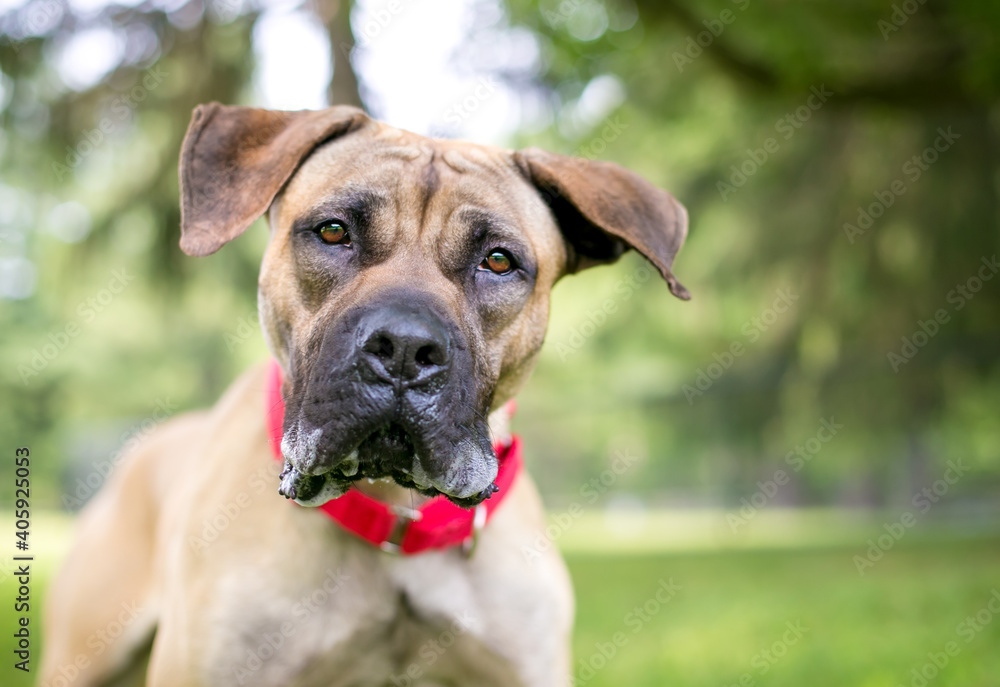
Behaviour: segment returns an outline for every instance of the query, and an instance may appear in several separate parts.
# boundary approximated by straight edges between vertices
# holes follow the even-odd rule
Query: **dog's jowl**
[[[528,377],[544,340],[551,288],[559,278],[637,250],[657,269],[675,296],[690,297],[670,269],[687,232],[687,213],[673,197],[616,165],[533,150],[517,151],[425,138],[375,122],[355,108],[280,112],[215,105],[197,107],[181,151],[181,248],[190,255],[209,255],[266,213],[272,234],[261,266],[258,295],[260,322],[274,360],[244,374],[212,410],[182,415],[159,428],[119,466],[110,482],[82,513],[75,545],[49,596],[42,684],[53,685],[73,674],[73,684],[370,686],[401,685],[480,685],[550,687],[569,684],[572,592],[563,562],[552,548],[529,560],[521,554],[545,529],[544,513],[533,484],[522,468],[520,441],[507,431],[511,400]],[[94,652],[88,640],[117,621],[122,605],[137,609],[116,640]]]

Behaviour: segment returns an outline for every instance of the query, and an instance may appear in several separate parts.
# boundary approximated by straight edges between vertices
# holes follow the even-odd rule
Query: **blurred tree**
[[[346,0],[316,0],[316,13],[328,30],[334,69],[329,88],[329,103],[351,105],[364,108],[364,104],[360,94],[358,80],[350,61],[350,55],[356,46],[351,25],[351,3]]]
[[[693,219],[692,234],[676,268],[696,296],[680,323],[671,320],[680,307],[644,308],[663,299],[633,299],[616,322],[645,343],[638,350],[622,345],[589,343],[564,364],[540,365],[539,377],[564,379],[579,365],[618,376],[641,356],[659,389],[645,383],[602,404],[646,403],[645,433],[657,447],[658,484],[728,485],[732,501],[787,464],[785,455],[817,434],[822,417],[833,416],[846,427],[800,477],[800,497],[877,503],[906,498],[933,478],[946,458],[961,458],[981,469],[978,485],[963,484],[966,494],[995,492],[1000,461],[1000,424],[983,416],[1000,398],[999,333],[1000,281],[978,283],[979,273],[994,274],[997,249],[997,92],[1000,68],[995,37],[1000,26],[999,9],[977,2],[826,5],[747,1],[698,3],[620,0],[514,1],[513,16],[538,34],[547,57],[541,79],[549,87],[560,122],[554,143],[570,153],[602,142],[604,156],[641,171],[685,200]],[[599,122],[587,131],[572,126],[597,85],[611,77],[623,86],[625,102],[615,110],[624,132],[611,142]],[[558,423],[587,425],[593,438],[607,407]],[[786,315],[769,309],[781,289],[796,297]],[[657,361],[666,346],[673,364]],[[553,419],[539,409],[550,434]],[[935,325],[935,312],[948,320]]]
[[[999,281],[989,267],[998,248],[997,155],[1000,7],[974,1],[830,4],[757,1],[508,0],[508,15],[490,18],[492,29],[529,31],[539,49],[537,79],[513,84],[523,99],[525,131],[512,141],[621,162],[677,195],[689,208],[693,229],[676,269],[696,298],[690,305],[673,301],[636,257],[570,279],[556,290],[549,340],[518,421],[546,491],[579,498],[581,486],[607,466],[609,449],[621,448],[646,458],[615,485],[652,499],[733,505],[797,454],[803,465],[782,497],[800,503],[883,503],[903,500],[938,475],[944,460],[962,458],[976,471],[953,492],[967,499],[996,497],[1000,479]],[[266,354],[253,318],[257,264],[266,235],[260,226],[210,259],[188,260],[177,250],[177,153],[193,106],[204,101],[253,103],[255,7],[233,0],[76,9],[60,0],[39,0],[0,13],[0,356],[0,434],[46,455],[43,494],[58,502],[63,455],[91,464],[159,418],[158,410],[209,405],[240,370]],[[369,96],[351,67],[351,5],[345,0],[315,0],[309,7],[326,25],[334,65],[329,100],[360,105]],[[70,84],[59,64],[109,37],[116,47],[107,72]],[[475,32],[456,59],[487,66],[501,78],[511,77],[504,52]],[[831,441],[817,443],[823,420],[844,426]]]
[[[8,363],[0,369],[0,433],[46,457],[36,463],[49,482],[38,483],[40,496],[58,495],[56,478],[70,456],[94,458],[86,447],[96,435],[96,457],[107,463],[113,447],[135,432],[126,418],[141,418],[165,403],[171,410],[209,403],[240,368],[222,335],[252,313],[260,244],[239,246],[210,259],[208,271],[183,257],[178,248],[177,155],[193,106],[206,101],[243,102],[253,69],[251,35],[256,14],[233,15],[225,3],[211,9],[195,1],[165,11],[147,4],[132,8],[111,5],[83,17],[59,1],[23,4],[0,17],[0,81],[3,93],[0,189],[7,201],[2,223],[2,277],[5,299],[0,306],[1,349]],[[59,60],[72,59],[70,39],[90,36],[104,41],[104,45],[82,44],[85,51],[117,46],[114,64],[91,83],[66,84],[58,71]]]

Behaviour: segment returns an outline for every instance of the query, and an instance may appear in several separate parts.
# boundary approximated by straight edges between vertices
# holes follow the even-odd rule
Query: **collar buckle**
[[[471,558],[477,546],[481,532],[485,525],[487,517],[487,510],[484,504],[480,503],[475,509],[471,534],[461,543],[461,549],[463,554],[466,559]]]
[[[390,508],[396,516],[396,521],[387,539],[380,544],[379,548],[383,551],[390,554],[399,555],[403,553],[401,546],[409,527],[411,523],[416,522],[422,519],[423,515],[421,511],[400,505],[391,505]]]

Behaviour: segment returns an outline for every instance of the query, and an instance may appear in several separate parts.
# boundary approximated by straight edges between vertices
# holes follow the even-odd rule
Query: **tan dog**
[[[544,339],[551,287],[560,277],[636,249],[658,268],[675,296],[689,296],[669,270],[687,232],[686,212],[672,197],[616,165],[528,150],[516,152],[462,142],[432,140],[380,124],[354,108],[338,107],[316,112],[277,112],[212,104],[196,109],[181,156],[182,249],[193,256],[213,253],[268,210],[272,233],[259,278],[259,312],[267,342],[284,373],[283,467],[272,456],[265,427],[263,367],[240,378],[212,411],[182,415],[163,426],[126,461],[81,516],[75,545],[48,598],[41,685],[141,683],[158,687],[200,685],[432,686],[479,685],[550,687],[569,684],[573,594],[562,559],[551,549],[535,558],[523,555],[545,528],[544,512],[530,478],[521,474],[483,531],[471,557],[457,547],[405,557],[384,552],[344,531],[316,509],[295,506],[276,494],[278,488],[303,505],[319,505],[354,486],[384,501],[410,507],[438,493],[467,508],[491,496],[498,467],[491,441],[506,435],[504,405],[526,381]]]

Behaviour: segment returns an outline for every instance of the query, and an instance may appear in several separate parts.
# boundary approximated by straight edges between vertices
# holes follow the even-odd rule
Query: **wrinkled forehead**
[[[299,168],[278,199],[278,224],[285,226],[305,216],[322,216],[338,209],[372,213],[393,220],[396,229],[404,235],[437,234],[452,224],[467,224],[466,220],[506,227],[537,226],[548,222],[548,213],[541,199],[514,166],[508,150],[457,141],[432,140],[383,125],[378,126],[325,143],[315,150]],[[548,233],[558,233],[553,225]]]

